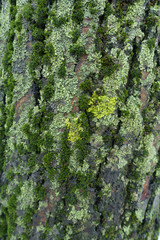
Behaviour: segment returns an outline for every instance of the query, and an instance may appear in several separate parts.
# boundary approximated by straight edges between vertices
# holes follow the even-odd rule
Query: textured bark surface
[[[54,240],[136,240],[157,240],[160,222],[159,206],[160,194],[160,60],[160,1],[156,0],[56,0],[2,0],[0,14],[1,19],[0,32],[0,240],[7,240]]]

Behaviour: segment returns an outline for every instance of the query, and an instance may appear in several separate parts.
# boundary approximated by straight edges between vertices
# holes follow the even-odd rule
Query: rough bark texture
[[[159,207],[160,193],[160,162],[159,158],[160,138],[160,1],[156,0],[57,0],[1,0],[0,48],[0,190],[0,240],[7,240],[54,240],[136,240],[157,240],[160,221]]]

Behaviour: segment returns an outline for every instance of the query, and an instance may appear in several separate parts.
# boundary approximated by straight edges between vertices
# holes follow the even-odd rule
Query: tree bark
[[[152,0],[92,0],[1,0],[0,50],[0,181],[0,240],[44,240],[106,240],[136,240],[157,240],[160,222],[159,206],[160,194],[160,162],[159,158],[160,138],[160,1]]]

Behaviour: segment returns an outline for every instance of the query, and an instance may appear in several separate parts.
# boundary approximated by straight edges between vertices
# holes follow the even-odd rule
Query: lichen
[[[97,119],[98,117],[98,119],[111,114],[115,111],[116,100],[115,97],[109,98],[107,96],[103,95],[98,96],[96,93],[97,92],[94,92],[91,99],[89,100],[88,104],[90,107],[88,108],[88,112],[92,112]]]
[[[68,139],[72,142],[74,142],[80,138],[80,132],[84,131],[83,130],[82,126],[81,128],[81,123],[78,122],[78,118],[74,118],[72,122],[71,123],[68,117],[65,121],[67,128],[69,131],[68,135]]]
[[[145,40],[142,42],[140,55],[139,57],[140,65],[140,69],[142,70],[146,70],[148,72],[152,72],[152,70],[154,66],[154,59],[153,61],[154,55],[154,47],[151,51],[149,48],[147,44],[147,41]]]
[[[21,186],[21,192],[20,197],[19,195],[17,199],[19,203],[18,206],[18,208],[21,210],[25,210],[28,206],[33,207],[34,199],[35,201],[35,196],[34,191],[35,185],[33,181],[25,181],[23,184],[22,188]]]

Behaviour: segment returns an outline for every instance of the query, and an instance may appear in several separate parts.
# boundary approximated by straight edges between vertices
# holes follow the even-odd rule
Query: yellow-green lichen
[[[69,131],[68,135],[68,139],[72,142],[73,142],[77,141],[80,137],[80,134],[83,130],[82,126],[81,128],[81,123],[78,122],[78,118],[74,118],[72,122],[71,123],[68,117],[65,121],[67,128]]]
[[[96,93],[97,92],[94,92],[91,99],[90,99],[88,104],[90,107],[88,108],[88,112],[92,112],[97,119],[98,117],[98,119],[111,114],[115,111],[116,100],[115,97],[109,98],[105,95],[98,96]]]

